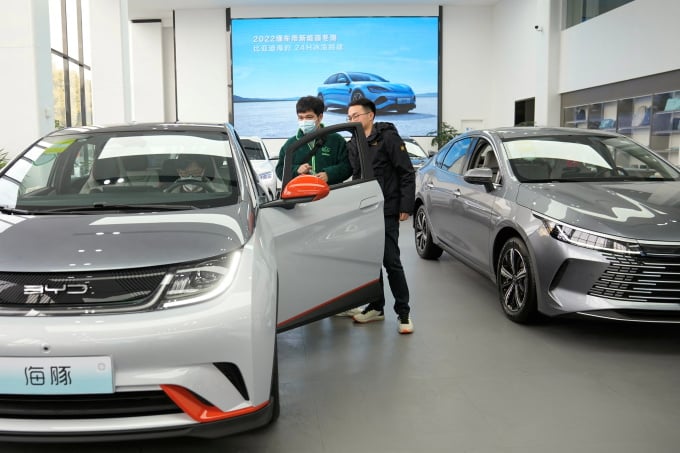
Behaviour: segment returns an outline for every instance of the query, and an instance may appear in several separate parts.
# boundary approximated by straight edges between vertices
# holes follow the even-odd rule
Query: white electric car
[[[383,196],[366,160],[363,164],[365,178],[329,187],[320,179],[306,175],[292,179],[288,153],[281,197],[272,201],[256,181],[255,172],[230,124],[169,124],[69,128],[42,137],[0,171],[0,441],[95,441],[170,436],[217,437],[265,425],[279,414],[276,334],[376,299],[380,293],[379,275],[383,250]],[[326,127],[298,142],[300,146],[325,134],[344,131],[355,134],[366,151],[364,135],[350,124]]]

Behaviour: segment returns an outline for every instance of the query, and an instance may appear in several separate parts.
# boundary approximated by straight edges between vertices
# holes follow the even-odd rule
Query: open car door
[[[367,156],[368,146],[359,122],[326,127],[305,136],[288,150],[284,159],[283,189],[280,199],[263,205],[258,217],[272,226],[274,255],[276,259],[278,288],[277,331],[282,332],[378,299],[382,291],[379,280],[384,244],[383,196],[378,183],[373,176],[372,167]],[[358,144],[362,169],[362,177],[328,187],[325,182],[314,176],[304,175],[292,178],[292,157],[296,150],[315,140],[323,140],[326,135],[339,132],[351,134]]]

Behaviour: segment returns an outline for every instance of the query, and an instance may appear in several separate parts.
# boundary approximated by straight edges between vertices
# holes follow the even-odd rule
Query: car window
[[[324,84],[331,84],[336,83],[336,82],[338,78],[338,74],[333,74],[325,80]]]
[[[332,83],[345,83],[349,81],[347,77],[343,74],[337,74],[337,78],[335,81],[329,82]]]
[[[459,174],[463,172],[466,160],[465,158],[471,142],[471,138],[463,138],[453,143],[450,149],[444,158],[442,165],[442,169],[452,173]]]
[[[243,150],[249,159],[256,160],[264,160],[266,159],[264,150],[261,144],[257,141],[245,138],[240,139]]]
[[[436,166],[441,168],[443,164],[443,161],[451,147],[454,141],[450,141],[444,145],[437,153],[435,159],[435,164]]]
[[[492,170],[493,176],[493,180],[495,183],[499,183],[501,178],[501,174],[497,156],[491,144],[483,138],[480,138],[475,146],[475,150],[470,160],[469,168],[487,168]]]

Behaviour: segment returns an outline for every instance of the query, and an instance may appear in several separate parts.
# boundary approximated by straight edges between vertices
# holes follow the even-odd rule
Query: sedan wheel
[[[496,277],[501,305],[507,317],[516,322],[523,323],[529,323],[537,317],[537,305],[536,288],[531,259],[526,246],[519,238],[511,238],[504,244],[497,264]]]
[[[425,206],[421,205],[417,211],[414,223],[415,243],[417,252],[422,259],[438,259],[442,254],[442,249],[433,243],[426,217]]]

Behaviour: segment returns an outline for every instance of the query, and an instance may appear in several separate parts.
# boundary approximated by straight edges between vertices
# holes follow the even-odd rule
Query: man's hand
[[[404,221],[408,220],[410,216],[409,213],[402,212],[401,214],[400,212],[399,219],[400,221]]]
[[[317,173],[316,176],[321,179],[325,182],[327,183],[328,181],[328,176],[326,172],[319,172],[321,173]]]
[[[312,173],[311,172],[311,165],[308,163],[304,163],[299,166],[297,171],[299,175],[306,174]]]

